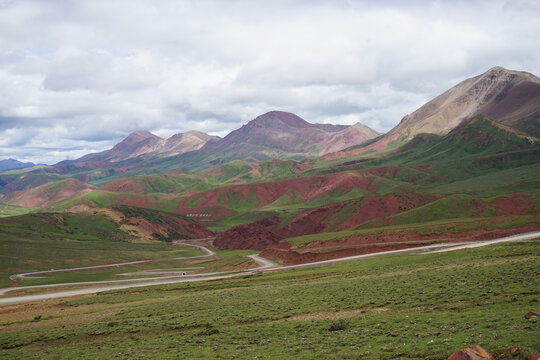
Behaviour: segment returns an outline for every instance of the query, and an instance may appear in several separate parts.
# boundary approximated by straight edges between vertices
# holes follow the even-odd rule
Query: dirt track
[[[96,282],[69,284],[57,284],[52,286],[78,285],[82,286],[96,284],[101,284],[101,286],[34,295],[26,295],[14,297],[0,298],[0,306],[5,306],[48,299],[68,297],[72,296],[96,293],[104,291],[124,289],[128,288],[177,283],[224,279],[229,278],[243,276],[257,272],[279,271],[283,270],[327,265],[373,257],[393,254],[406,253],[413,253],[428,254],[437,252],[452,251],[461,249],[478,247],[502,242],[521,241],[526,241],[540,238],[540,232],[532,232],[530,233],[520,234],[498,239],[478,242],[471,242],[436,244],[427,246],[360,255],[296,265],[285,266],[281,266],[267,259],[262,258],[256,255],[250,255],[250,257],[259,263],[260,267],[255,269],[250,269],[232,273],[212,273],[181,277],[176,276],[172,277],[153,279],[122,280],[110,282]],[[0,294],[4,294],[9,291],[21,290],[26,287],[20,287],[18,288],[0,289]],[[214,252],[206,248],[207,256]]]

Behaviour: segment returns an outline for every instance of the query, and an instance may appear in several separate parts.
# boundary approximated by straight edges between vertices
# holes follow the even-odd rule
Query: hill
[[[435,135],[420,135],[397,151],[375,159],[360,162],[346,161],[340,164],[333,163],[334,174],[254,185],[241,191],[241,186],[219,188],[220,195],[211,195],[212,190],[205,192],[206,201],[193,206],[230,206],[232,198],[239,204],[254,204],[251,208],[275,208],[279,216],[271,220],[261,220],[236,226],[218,235],[215,244],[224,247],[265,249],[283,241],[276,249],[286,249],[264,254],[291,260],[290,247],[287,239],[301,235],[340,232],[346,230],[365,229],[417,223],[421,233],[433,227],[432,221],[446,221],[448,225],[478,218],[477,226],[458,227],[463,234],[454,236],[472,236],[477,229],[486,236],[493,230],[499,235],[502,228],[521,226],[530,230],[540,226],[536,209],[537,195],[518,195],[514,192],[536,192],[540,181],[536,173],[540,151],[538,139],[484,117],[479,116],[463,122],[448,134],[442,137]],[[346,254],[354,254],[365,249],[365,244],[381,242],[381,234],[373,237],[356,236],[347,240],[348,247],[364,244],[361,248],[348,250]],[[429,236],[417,237],[418,230],[408,231],[408,238],[415,241],[445,238],[444,233],[454,226],[441,224],[440,231],[431,231]],[[330,258],[337,255],[326,245],[325,255],[313,255],[315,250],[307,252],[303,250],[293,261],[301,261]],[[519,173],[521,169],[529,174],[526,183],[512,177]],[[273,197],[264,201],[262,188],[271,188],[265,192]],[[338,241],[334,248],[342,247],[344,242]],[[279,214],[279,208],[288,210],[286,214]],[[481,182],[489,174],[491,181]],[[452,190],[444,195],[445,186]],[[467,195],[455,197],[456,192]],[[291,211],[293,203],[297,211]],[[311,186],[319,191],[313,193]],[[335,238],[343,237],[336,233]],[[195,194],[188,199],[197,198]],[[317,242],[317,235],[312,241]]]
[[[159,211],[122,206],[118,206],[111,209],[96,209],[77,213],[38,213],[4,218],[0,219],[0,287],[11,285],[8,275],[22,272],[107,264],[137,260],[160,259],[181,255],[186,250],[171,244],[171,240],[207,237],[213,234],[194,220],[182,216]]]
[[[24,191],[17,191],[9,194],[3,198],[3,202],[12,205],[27,207],[34,207],[45,208],[60,201],[81,195],[86,192],[91,191],[94,187],[83,183],[79,180],[70,178],[70,179],[61,180],[56,182],[47,183],[43,185]]]
[[[15,159],[9,158],[11,159],[0,160],[0,171],[2,171],[14,169],[19,169],[36,166],[35,165],[35,164],[31,162],[28,162],[24,163],[19,161]]]

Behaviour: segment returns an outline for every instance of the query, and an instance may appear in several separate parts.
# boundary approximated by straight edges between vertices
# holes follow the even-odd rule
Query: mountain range
[[[10,192],[28,189],[53,181],[68,178],[76,178],[83,182],[99,186],[117,178],[182,170],[187,171],[198,171],[235,160],[254,162],[276,159],[304,160],[322,157],[328,160],[356,156],[369,151],[392,151],[422,133],[444,135],[456,127],[465,119],[482,114],[498,122],[526,132],[532,136],[540,136],[540,79],[529,73],[495,67],[482,74],[463,81],[403,118],[401,122],[386,134],[381,134],[359,123],[351,126],[324,124],[312,124],[294,114],[280,111],[271,111],[259,116],[223,138],[195,131],[176,134],[167,139],[163,139],[145,130],[134,132],[110,149],[99,153],[89,154],[75,160],[64,161],[52,166],[26,170],[24,176],[0,173],[0,192],[5,194]]]
[[[381,134],[359,123],[352,126],[325,124],[312,124],[294,114],[280,111],[270,111],[254,119],[239,129],[233,131],[225,137],[221,138],[196,131],[176,134],[167,139],[163,139],[145,130],[135,132],[131,134],[111,149],[95,154],[89,154],[75,160],[61,162],[56,165],[76,163],[103,161],[110,163],[136,158],[149,159],[157,159],[170,157],[198,150],[198,157],[218,158],[221,162],[238,159],[255,161],[271,158],[305,157],[312,155],[321,155],[329,152],[338,151],[350,146],[359,145]]]
[[[167,139],[163,139],[145,130],[132,132],[131,134],[111,149],[98,153],[86,155],[78,159],[67,162],[62,162],[58,164],[77,163],[91,161],[102,161],[115,162],[143,156],[152,157],[164,157],[176,155],[191,151],[199,150],[206,144],[210,142],[217,141],[220,137],[213,136],[197,131],[192,131],[176,134]]]
[[[390,132],[381,134],[361,124],[349,126],[311,123],[292,113],[273,111],[263,114],[222,138],[192,131],[163,139],[147,131],[136,131],[110,149],[53,165],[0,172],[0,212],[9,215],[39,212],[54,221],[56,213],[88,213],[90,217],[103,211],[116,219],[119,209],[161,221],[174,213],[175,225],[156,232],[157,239],[172,239],[174,234],[190,237],[216,233],[215,245],[225,248],[260,249],[266,256],[285,263],[295,263],[376,251],[382,248],[394,249],[435,242],[448,238],[483,238],[540,229],[538,208],[540,181],[540,79],[531,74],[496,67],[456,85],[407,116]],[[20,217],[22,224],[30,218]]]

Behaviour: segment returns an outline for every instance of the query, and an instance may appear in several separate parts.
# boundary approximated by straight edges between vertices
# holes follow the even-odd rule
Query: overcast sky
[[[164,138],[191,129],[223,136],[264,112],[278,110],[293,112],[310,122],[349,124],[360,122],[382,132],[390,130],[405,115],[460,81],[483,72],[496,65],[540,75],[540,0],[475,1],[361,1],[317,0],[280,1],[72,0],[0,0],[0,159],[11,157],[24,161],[51,163],[110,148],[132,131],[146,129]]]

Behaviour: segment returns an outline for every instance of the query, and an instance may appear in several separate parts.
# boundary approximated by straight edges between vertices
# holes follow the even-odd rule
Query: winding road
[[[452,243],[435,244],[426,246],[345,257],[296,265],[282,266],[272,261],[256,255],[246,255],[258,263],[260,267],[229,273],[223,272],[164,277],[149,279],[136,279],[94,282],[71,283],[18,287],[0,289],[0,296],[12,291],[36,288],[68,286],[79,286],[98,285],[90,287],[40,294],[0,298],[0,306],[5,306],[42,300],[97,293],[102,291],[117,290],[129,288],[177,283],[224,279],[243,276],[260,272],[277,271],[327,265],[373,257],[395,254],[407,253],[430,254],[489,245],[503,242],[522,241],[529,241],[540,237],[540,232],[533,232],[485,241]],[[54,270],[30,273],[17,274],[12,276],[23,276],[64,271],[71,271],[118,266],[130,263],[121,263],[122,264],[100,265],[100,266],[59,270]],[[192,244],[188,244],[177,240],[176,244],[196,246],[207,253],[205,255],[190,257],[195,258],[217,256],[214,252],[204,246]]]

